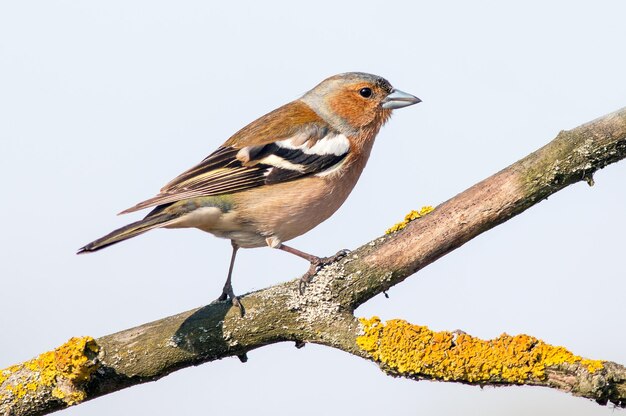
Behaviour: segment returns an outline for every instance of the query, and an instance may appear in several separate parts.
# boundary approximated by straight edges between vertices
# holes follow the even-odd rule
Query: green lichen
[[[525,335],[512,336],[504,334],[492,340],[482,340],[463,333],[459,334],[444,331],[434,332],[424,326],[412,325],[402,320],[392,320],[382,323],[377,316],[370,319],[360,318],[365,333],[357,338],[357,345],[375,360],[396,374],[411,377],[422,377],[434,379],[475,383],[490,382],[521,384],[533,379],[545,380],[547,368],[564,364],[578,364],[591,373],[603,368],[602,361],[584,359],[559,346],[551,346],[536,338]]]

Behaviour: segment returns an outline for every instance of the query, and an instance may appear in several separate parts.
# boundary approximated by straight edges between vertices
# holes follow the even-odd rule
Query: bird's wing
[[[197,165],[183,173],[164,186],[156,196],[121,212],[128,213],[150,207],[174,202],[190,198],[238,192],[251,188],[293,180],[308,175],[317,175],[322,176],[329,173],[341,165],[350,151],[350,144],[346,136],[335,131],[307,107],[303,109],[298,101],[282,107],[252,123],[237,133],[223,145]]]

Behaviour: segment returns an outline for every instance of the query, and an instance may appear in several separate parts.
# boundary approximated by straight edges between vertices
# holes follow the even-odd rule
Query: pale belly
[[[288,241],[309,231],[330,217],[344,202],[355,184],[347,187],[329,186],[322,178],[311,178],[311,181],[300,181],[290,184],[289,183],[275,185],[283,188],[277,193],[268,189],[254,198],[254,202],[246,204],[248,206],[241,211],[249,218],[254,218],[254,226],[264,238],[268,239],[267,244],[275,247],[282,242]]]
[[[268,245],[275,247],[284,242],[304,234],[331,216],[343,203],[353,188],[359,175],[344,175],[338,180],[330,181],[324,178],[314,177],[253,189],[232,195],[232,206],[206,206],[211,204],[211,197],[201,198],[201,206],[191,212],[168,224],[166,228],[197,228],[221,238],[226,238],[245,248],[260,247]]]

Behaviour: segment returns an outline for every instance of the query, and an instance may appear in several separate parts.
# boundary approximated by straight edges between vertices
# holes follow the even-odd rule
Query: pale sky
[[[547,143],[559,132],[626,106],[624,1],[527,1],[514,6],[494,1],[405,2],[345,1],[288,2],[38,1],[0,1],[0,142],[3,191],[0,275],[0,368],[28,359],[80,335],[102,336],[207,304],[219,295],[228,268],[229,242],[195,230],[158,230],[94,254],[75,256],[77,248],[142,215],[116,217],[115,213],[155,194],[162,185],[209,154],[239,128],[278,106],[295,99],[327,76],[346,71],[370,72],[386,77],[394,86],[423,99],[419,105],[399,110],[379,135],[368,166],[350,198],[333,217],[291,245],[324,256],[343,248],[354,248],[378,236],[412,209],[442,202]],[[359,316],[403,319],[438,330],[462,330],[483,338],[525,332],[584,356],[626,364],[626,339],[621,318],[625,315],[626,161],[599,171],[594,188],[579,182],[453,252],[389,291],[390,299],[379,296],[357,310]],[[543,388],[479,388],[446,383],[416,382],[385,376],[374,364],[330,348],[311,345],[299,350],[287,342],[251,351],[247,364],[231,358],[179,371],[161,380],[109,395],[64,411],[66,415],[206,413],[296,415],[342,414],[451,415],[614,415],[612,408]],[[299,276],[309,264],[279,251],[264,248],[240,251],[234,275],[234,290],[242,294]]]

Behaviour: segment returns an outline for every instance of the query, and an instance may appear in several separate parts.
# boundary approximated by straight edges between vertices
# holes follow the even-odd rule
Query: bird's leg
[[[232,278],[232,274],[234,266],[236,256],[239,246],[235,242],[231,240],[232,248],[233,248],[229,268],[228,275],[225,283],[223,289],[222,293],[217,300],[220,301],[224,301],[230,298],[233,306],[238,307],[242,317],[245,313],[245,309],[239,299],[234,293],[231,282]]]
[[[300,294],[303,294],[307,284],[311,282],[316,273],[320,271],[323,267],[332,263],[346,256],[349,252],[349,250],[341,250],[333,256],[321,258],[304,252],[289,246],[287,246],[281,243],[277,248],[302,258],[310,262],[310,269],[300,278],[299,287]]]
[[[286,252],[293,254],[310,262],[312,265],[320,263],[322,259],[318,257],[301,251],[292,247],[288,246],[285,245],[281,243],[277,248]]]

